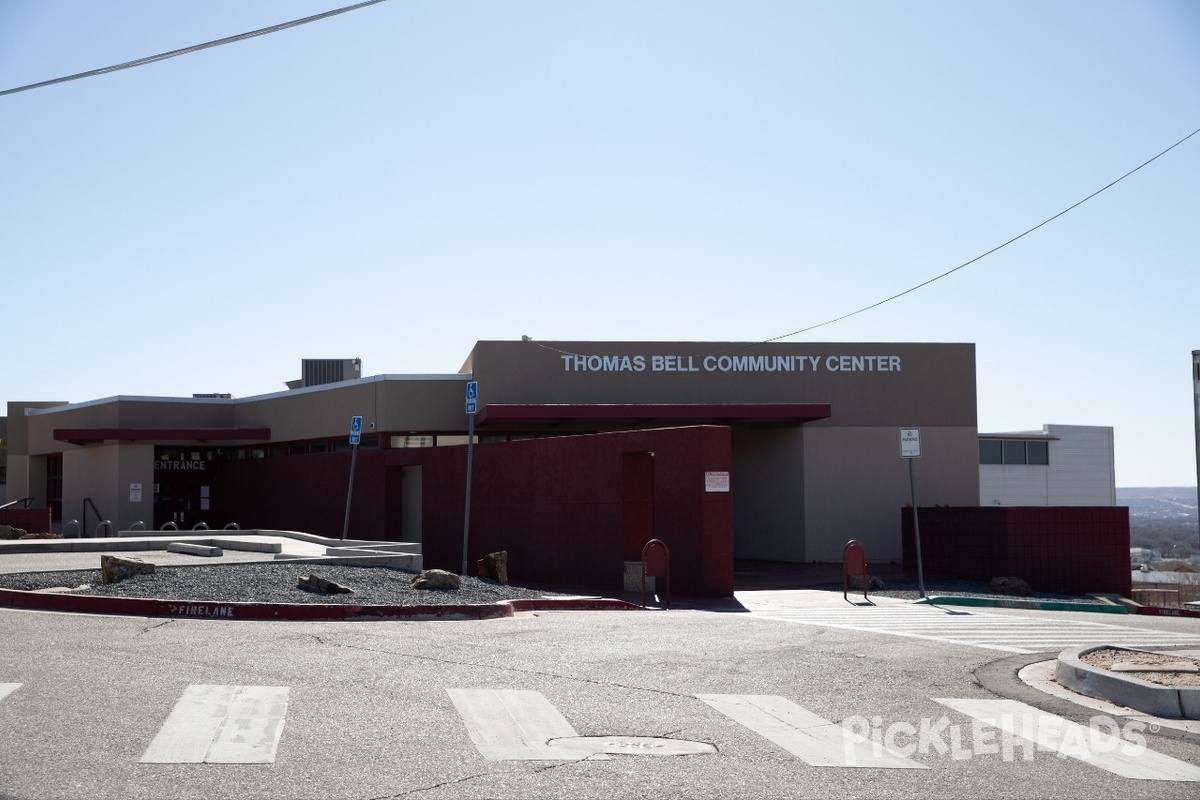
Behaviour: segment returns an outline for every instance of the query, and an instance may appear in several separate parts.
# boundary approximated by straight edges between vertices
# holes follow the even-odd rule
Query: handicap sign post
[[[363,416],[356,415],[351,417],[349,440],[352,450],[349,479],[342,537],[343,540],[347,539],[353,486],[357,452],[361,439]]]
[[[461,575],[467,576],[469,527],[473,460],[474,426],[475,416],[477,412],[478,390],[478,381],[471,380],[466,383],[465,412],[468,418],[467,461],[463,537]]]

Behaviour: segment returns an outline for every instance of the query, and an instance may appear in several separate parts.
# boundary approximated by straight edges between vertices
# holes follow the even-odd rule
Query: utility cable
[[[366,1],[303,18],[232,36],[110,66],[0,91],[0,97],[17,93],[133,68],[200,51],[280,31],[318,21],[386,1],[384,0],[366,0]]]
[[[916,291],[956,272],[1014,243],[1094,198],[1155,161],[1190,139],[1200,133],[1199,128],[1136,167],[1080,200],[1021,233],[977,256],[955,267],[896,294],[846,314],[789,333],[766,339],[756,343],[767,343],[787,338],[838,322],[868,311]]]
[[[791,332],[715,353],[710,355],[720,355],[788,338],[817,329],[861,314],[914,292],[973,264],[1036,231],[1101,194],[1160,158],[1200,133],[1200,129],[1196,129],[1165,149],[1094,192],[1006,241],[959,265],[896,294],[840,316]],[[541,347],[566,355],[579,355],[554,348],[537,342]],[[534,342],[528,337],[522,337],[527,341]]]

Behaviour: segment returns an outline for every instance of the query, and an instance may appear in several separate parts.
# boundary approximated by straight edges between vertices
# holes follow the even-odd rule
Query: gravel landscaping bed
[[[342,604],[400,606],[493,603],[509,599],[554,596],[547,592],[500,584],[472,577],[463,577],[458,590],[415,589],[410,585],[417,572],[384,567],[366,567],[278,562],[261,562],[189,567],[158,567],[153,574],[137,575],[115,584],[100,585],[100,569],[33,573],[0,574],[0,588],[31,591],[57,588],[79,595],[227,602]],[[311,574],[353,589],[350,594],[318,594],[298,588],[298,580]]]
[[[1200,660],[1183,655],[1132,650],[1124,648],[1105,648],[1081,655],[1080,661],[1094,667],[1110,670],[1119,665],[1127,665],[1123,675],[1166,686],[1185,687],[1200,687]],[[1145,671],[1130,671],[1138,666],[1152,668]],[[1172,669],[1172,667],[1182,667],[1182,669]]]

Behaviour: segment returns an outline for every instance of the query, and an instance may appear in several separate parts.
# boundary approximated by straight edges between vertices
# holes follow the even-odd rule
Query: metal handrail
[[[85,497],[82,502],[83,511],[81,516],[82,522],[81,527],[83,532],[86,533],[86,524],[88,507],[90,506],[98,520],[105,520],[104,515],[100,513],[98,509],[90,497]],[[96,529],[99,530],[99,524]]]
[[[26,497],[16,500],[10,501],[0,505],[0,511],[16,505],[19,503],[23,503],[25,509],[29,509],[34,499],[33,497]]]

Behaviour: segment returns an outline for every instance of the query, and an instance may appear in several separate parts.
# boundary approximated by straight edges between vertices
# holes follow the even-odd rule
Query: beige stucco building
[[[463,400],[468,380],[478,382],[478,409],[472,424],[480,442],[705,424],[731,428],[733,464],[720,489],[732,492],[736,557],[789,561],[837,561],[848,538],[860,539],[874,562],[901,560],[900,509],[910,503],[909,465],[900,455],[899,430],[919,429],[922,453],[914,464],[920,505],[978,506],[980,500],[974,346],[970,344],[837,343],[749,344],[711,342],[575,342],[479,341],[458,372],[436,375],[378,375],[245,398],[116,397],[75,403],[8,403],[7,496],[55,507],[57,520],[79,520],[88,536],[102,518],[123,529],[134,523],[222,526],[249,512],[245,498],[254,495],[260,517],[289,502],[284,484],[241,485],[258,473],[224,465],[294,459],[306,469],[322,470],[349,449],[347,433],[351,416],[363,416],[362,448],[374,450],[462,445],[470,427]],[[390,494],[406,497],[406,537],[420,540],[420,467],[410,465],[403,480],[380,479],[378,504],[388,506]],[[360,537],[395,535],[395,530],[357,530]],[[344,482],[329,501],[346,498]]]

